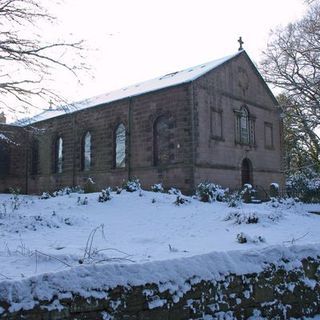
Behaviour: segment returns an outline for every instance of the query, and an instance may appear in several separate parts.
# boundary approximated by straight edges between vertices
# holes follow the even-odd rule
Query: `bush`
[[[259,222],[259,218],[257,214],[254,212],[230,212],[225,219],[226,221],[233,220],[235,224],[256,224]]]
[[[111,200],[111,188],[108,187],[108,188],[101,190],[101,194],[100,192],[98,199],[98,202],[105,202]]]
[[[181,191],[177,188],[171,187],[168,191],[169,194],[174,195],[180,196],[182,195]]]
[[[246,234],[242,232],[238,234],[237,235],[237,241],[241,244],[251,242],[249,243],[253,243],[257,244],[260,243],[264,243],[266,242],[265,238],[261,236],[257,236],[251,237]]]
[[[243,201],[246,203],[250,203],[252,202],[252,198],[255,194],[256,192],[253,188],[251,184],[244,184],[244,185],[241,191],[240,192],[242,196]]]
[[[207,182],[203,182],[205,183],[200,183],[196,188],[196,195],[199,200],[203,202],[222,201],[223,201],[225,196],[228,189],[224,189],[220,186],[213,183]]]
[[[269,191],[271,199],[272,198],[278,198],[279,196],[279,184],[277,183],[271,183],[269,187]]]
[[[48,193],[50,192],[43,192],[41,196],[40,195],[40,199],[48,199],[52,196]]]
[[[77,200],[77,204],[80,205],[87,205],[88,203],[88,198],[86,197],[85,196],[83,200],[80,196],[79,196]]]
[[[80,186],[77,186],[73,187],[66,187],[58,190],[51,193],[47,192],[43,192],[40,196],[39,198],[42,199],[48,199],[52,197],[62,196],[66,195],[70,195],[72,193],[76,193],[83,194],[84,192],[84,191]]]
[[[133,192],[137,191],[141,189],[141,185],[139,179],[135,178],[131,179],[133,180],[129,180],[123,184],[123,189],[124,189],[128,192]]]
[[[287,192],[290,197],[296,197],[304,202],[311,203],[316,203],[320,202],[320,175],[316,173],[311,170],[304,170],[306,171],[297,172],[293,174],[287,179],[286,184]]]
[[[190,200],[186,198],[184,198],[180,195],[177,195],[177,197],[174,203],[175,205],[179,206],[183,204],[190,203]]]
[[[163,193],[164,191],[164,187],[163,189],[162,183],[157,183],[159,184],[155,184],[151,186],[151,191],[156,192],[158,192]]]
[[[91,193],[95,192],[94,183],[95,185],[95,183],[92,178],[89,177],[86,182],[84,186],[84,193]]]
[[[239,207],[242,203],[242,196],[241,191],[236,191],[234,192],[229,192],[225,194],[224,201],[226,201],[228,203],[228,207],[230,207],[234,208]]]

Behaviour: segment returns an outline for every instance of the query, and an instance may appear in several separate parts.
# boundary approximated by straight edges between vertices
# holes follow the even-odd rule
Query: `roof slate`
[[[30,118],[19,120],[14,124],[23,126],[56,117],[64,114],[78,111],[84,109],[108,103],[154,91],[178,85],[178,84],[187,83],[195,80],[205,74],[242,53],[244,51],[238,51],[237,53],[215,60],[179,71],[170,73],[162,76],[126,87],[90,98],[54,109],[47,109],[37,115]]]

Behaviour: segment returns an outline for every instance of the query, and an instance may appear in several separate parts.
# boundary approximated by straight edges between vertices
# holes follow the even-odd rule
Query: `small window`
[[[211,129],[211,136],[214,140],[215,139],[221,140],[223,136],[222,127],[222,111],[219,110],[219,111],[211,109],[211,117],[210,121]]]
[[[160,165],[165,165],[169,163],[170,159],[170,130],[169,121],[165,116],[161,116],[155,121],[154,126],[154,164],[155,166]]]
[[[264,122],[264,134],[265,148],[269,148],[269,149],[273,148],[273,127],[271,123]]]
[[[62,137],[58,137],[55,141],[54,148],[54,172],[57,173],[62,173],[63,171],[63,141]]]
[[[123,168],[125,167],[126,157],[126,132],[124,124],[120,123],[122,124],[119,124],[115,132],[115,167],[118,168]]]
[[[89,131],[84,134],[82,141],[82,152],[81,163],[81,167],[83,171],[89,171],[91,167],[91,135]]]

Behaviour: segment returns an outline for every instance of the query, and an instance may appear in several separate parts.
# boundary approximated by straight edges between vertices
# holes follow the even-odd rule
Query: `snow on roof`
[[[33,117],[25,119],[19,120],[14,124],[21,125],[26,125],[62,115],[66,113],[71,113],[83,109],[131,97],[165,88],[192,81],[198,78],[204,74],[214,69],[229,60],[239,55],[243,51],[239,51],[235,54],[231,55],[215,60],[182,70],[174,72],[143,82],[126,87],[77,102],[71,104],[67,106],[59,107],[56,109],[48,109]]]
[[[9,138],[4,134],[2,133],[0,133],[0,140],[2,140],[8,143],[15,144],[17,144]]]

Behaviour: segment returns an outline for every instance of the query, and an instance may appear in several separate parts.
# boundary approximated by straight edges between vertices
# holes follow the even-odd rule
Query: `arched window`
[[[165,116],[161,116],[155,121],[154,126],[154,131],[153,129],[154,138],[154,164],[155,166],[168,164],[170,159],[170,150],[169,146],[170,144],[170,132],[169,121]]]
[[[31,175],[35,175],[38,174],[39,153],[39,145],[38,141],[34,139],[31,144],[31,166],[30,171]]]
[[[54,148],[54,172],[57,173],[62,173],[63,171],[63,141],[62,137],[58,137],[55,141]]]
[[[7,146],[0,144],[0,177],[4,177],[8,175],[9,173],[9,152]]]
[[[115,132],[115,167],[118,168],[123,168],[125,167],[126,155],[126,132],[124,124],[120,123],[122,124],[119,124]]]
[[[236,142],[242,144],[250,145],[254,145],[255,143],[255,117],[249,114],[249,112],[246,106],[242,106],[240,110],[235,110],[236,120]]]
[[[250,139],[249,138],[249,117],[248,110],[244,107],[242,107],[240,111],[240,141],[245,144],[249,144]]]
[[[241,174],[242,186],[245,184],[253,184],[252,164],[248,158],[245,158],[242,162],[241,170]]]
[[[87,171],[89,171],[91,167],[91,135],[89,131],[84,134],[82,141],[82,147],[81,166],[82,170]]]

